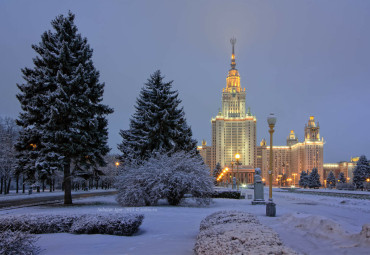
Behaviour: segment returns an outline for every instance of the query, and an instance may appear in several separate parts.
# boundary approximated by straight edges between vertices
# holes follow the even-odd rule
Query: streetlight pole
[[[239,163],[240,155],[238,152],[237,154],[235,154],[237,169],[237,189],[239,192],[239,181],[240,183],[239,178],[239,171],[238,167]]]
[[[270,160],[269,164],[270,168],[269,172],[269,200],[266,204],[266,216],[275,217],[276,215],[276,205],[277,204],[273,203],[272,196],[272,184],[273,158],[273,139],[274,127],[276,122],[276,118],[272,112],[268,117],[267,120],[270,130],[269,128],[270,138]]]
[[[231,170],[232,168],[231,177],[231,183],[232,189],[234,189],[233,182],[233,176],[234,178],[233,173],[234,175],[233,171],[233,167],[234,163],[232,159],[231,164]]]
[[[294,173],[292,174],[293,176],[293,186],[295,186],[295,176],[298,174]]]

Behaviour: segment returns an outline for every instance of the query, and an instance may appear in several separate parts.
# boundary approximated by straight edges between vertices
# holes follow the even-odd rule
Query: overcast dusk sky
[[[274,135],[274,145],[284,145],[291,128],[295,131],[300,141],[304,139],[304,125],[312,114],[320,124],[320,133],[326,142],[324,146],[324,163],[331,163],[350,160],[351,156],[365,155],[370,158],[370,12],[370,1],[319,0],[315,1],[215,1],[100,1],[0,0],[0,115],[16,118],[20,110],[20,105],[15,96],[18,91],[16,83],[23,83],[20,68],[32,66],[32,58],[36,55],[30,45],[39,42],[42,33],[51,28],[50,21],[60,14],[66,15],[69,9],[76,15],[75,21],[80,33],[87,38],[90,45],[94,50],[93,60],[101,75],[100,80],[105,83],[104,103],[114,108],[115,112],[109,116],[109,144],[114,154],[118,152],[116,145],[122,141],[118,130],[128,128],[130,117],[133,113],[135,101],[145,81],[155,70],[160,69],[168,80],[174,80],[172,87],[178,91],[188,122],[192,127],[194,138],[200,142],[204,138],[211,144],[211,118],[215,116],[221,106],[221,93],[226,84],[226,76],[230,66],[231,45],[229,39],[236,36],[236,66],[241,76],[241,83],[247,92],[247,105],[257,117],[257,142],[268,137],[266,118],[271,111],[277,115],[276,131]]]

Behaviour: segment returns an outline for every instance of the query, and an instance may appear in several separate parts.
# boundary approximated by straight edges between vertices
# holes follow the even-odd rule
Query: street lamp
[[[232,189],[234,189],[233,182],[233,168],[234,162],[232,159],[231,164],[231,170],[232,168],[231,175],[231,183]]]
[[[283,175],[281,174],[278,175],[278,180],[279,188],[281,188],[282,178]],[[279,180],[280,180],[280,181],[279,182]]]
[[[115,166],[117,167],[121,164],[118,162],[119,161],[115,162]]]
[[[267,117],[267,121],[270,129],[269,128],[270,138],[270,163],[269,161],[270,170],[268,171],[269,175],[269,199],[267,203],[266,204],[266,216],[275,217],[276,215],[276,204],[273,202],[272,197],[272,182],[273,158],[273,139],[274,127],[276,123],[276,119],[275,115],[272,113]]]
[[[238,167],[239,163],[240,155],[238,152],[237,154],[235,154],[237,169],[237,190],[239,190],[239,181],[240,183],[239,178],[239,171]]]
[[[295,176],[298,174],[296,173],[291,174],[293,175],[293,185],[295,188]]]

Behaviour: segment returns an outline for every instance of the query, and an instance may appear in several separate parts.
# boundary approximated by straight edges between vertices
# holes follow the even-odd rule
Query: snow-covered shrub
[[[143,220],[144,216],[136,214],[121,214],[118,213],[114,214],[92,214],[70,215],[48,215],[40,214],[30,215],[8,216],[0,218],[0,232],[7,231],[5,230],[28,232],[33,234],[54,233],[61,233],[66,232],[75,233],[96,234],[131,235],[137,231]]]
[[[171,205],[178,205],[184,197],[185,194],[191,194],[199,204],[209,204],[213,191],[212,178],[210,177],[208,168],[204,165],[203,161],[199,155],[194,155],[181,151],[170,155],[157,153],[141,165],[129,166],[118,176],[116,186],[118,190],[117,202],[123,206],[132,206],[155,205],[159,199],[166,198]]]
[[[276,233],[272,229],[262,225],[254,215],[245,212],[235,211],[219,211],[208,216],[200,223],[200,231],[194,249],[195,254],[207,254],[211,255],[232,254],[297,254],[292,250],[284,246]]]
[[[55,233],[68,232],[76,216],[62,215],[56,215],[34,214],[24,215],[1,217],[0,220],[0,232],[8,229],[12,231],[17,231],[28,232],[32,234]]]
[[[241,193],[238,191],[214,191],[212,195],[213,198],[221,198],[236,199],[240,199],[241,197]]]
[[[39,238],[26,232],[5,230],[6,231],[0,231],[0,254],[7,255],[32,255],[40,253],[40,249],[35,243]]]
[[[123,215],[114,213],[116,214],[92,215],[82,215],[76,220],[74,222],[70,230],[71,233],[82,234],[106,234],[124,236],[130,236],[136,232],[144,219],[144,215],[130,214]]]

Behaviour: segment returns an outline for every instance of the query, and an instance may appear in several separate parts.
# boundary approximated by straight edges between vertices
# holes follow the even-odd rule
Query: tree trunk
[[[72,204],[72,200],[71,189],[72,188],[71,181],[71,176],[70,167],[71,169],[70,163],[70,159],[66,159],[64,165],[64,204]]]
[[[7,193],[6,194],[7,188],[7,179],[8,178],[4,177],[3,181],[4,185],[3,183],[4,187],[4,188],[3,192],[5,196]]]
[[[0,190],[0,194],[2,194],[3,190],[3,181],[4,177],[2,175],[1,179],[1,183],[0,187],[1,185]]]
[[[7,194],[9,194],[11,181],[11,176],[8,181]]]
[[[24,173],[22,176],[22,193],[25,193],[25,186]]]
[[[17,173],[16,178],[16,193],[19,193],[19,176]]]
[[[42,191],[45,192],[45,179],[43,179],[42,182]]]
[[[52,178],[49,179],[50,188],[50,192],[52,192]]]

